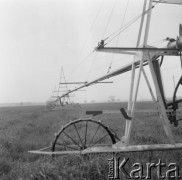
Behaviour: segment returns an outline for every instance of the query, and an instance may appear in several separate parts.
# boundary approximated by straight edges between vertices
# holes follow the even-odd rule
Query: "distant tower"
[[[64,71],[62,66],[61,69],[60,78],[58,88],[57,90],[56,85],[52,93],[51,97],[47,102],[47,106],[50,110],[56,108],[58,106],[63,106],[71,103],[70,99],[70,95],[65,96],[61,98],[60,97],[64,94],[68,92],[68,90],[65,76]]]
[[[61,71],[60,76],[59,84],[57,92],[57,98],[58,98],[63,94],[69,91],[68,90],[68,89],[65,76],[64,72],[63,67],[61,67]],[[59,102],[61,106],[62,104],[62,106],[66,104],[70,104],[70,99],[69,95],[66,96],[60,99],[60,100]]]

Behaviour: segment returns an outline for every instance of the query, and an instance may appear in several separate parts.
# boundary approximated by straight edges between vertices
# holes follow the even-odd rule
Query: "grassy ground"
[[[48,156],[37,155],[28,153],[28,150],[33,150],[42,148],[50,145],[50,144],[55,138],[54,133],[60,130],[61,126],[69,122],[84,116],[84,110],[107,109],[119,109],[122,107],[126,107],[126,103],[108,103],[106,104],[86,104],[82,105],[82,109],[78,108],[77,109],[50,111],[43,106],[11,107],[1,107],[0,110],[0,179],[19,179],[26,180],[60,179],[107,179],[108,169],[108,158],[112,158],[112,154],[107,154],[91,155],[84,157],[77,155],[62,156],[54,159]],[[148,114],[137,114],[137,117],[135,121],[131,140],[132,144],[142,144],[163,143],[168,142],[164,132],[158,120],[158,116],[154,114],[152,116]],[[181,150],[175,150],[171,151],[160,152],[128,153],[116,154],[117,156],[130,158],[129,165],[135,162],[140,162],[144,164],[148,162],[158,162],[159,157],[164,163],[176,162],[182,169],[182,155]],[[108,125],[112,130],[116,132],[119,137],[124,133],[124,129],[125,121],[121,114],[109,114],[105,115],[99,115],[93,119],[101,120],[103,124]],[[177,143],[181,141],[182,132],[181,123],[177,128],[171,127]],[[139,103],[137,108],[150,108],[154,105],[146,101],[145,103]],[[153,179],[156,179],[155,174]]]

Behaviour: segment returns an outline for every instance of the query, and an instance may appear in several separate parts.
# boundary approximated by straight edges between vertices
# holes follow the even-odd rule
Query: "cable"
[[[130,0],[128,0],[127,3],[126,7],[122,21],[120,28],[124,27],[123,26],[123,25],[125,18],[128,7],[129,3]],[[114,54],[112,54],[111,61],[110,65],[108,69],[107,74],[109,73],[112,67],[113,60],[114,56]],[[117,47],[117,46],[119,39],[120,36],[119,35],[116,41],[115,47]]]
[[[143,13],[132,20],[125,25],[121,28],[120,28],[116,31],[106,38],[105,39],[105,40],[109,38],[115,34],[116,33],[118,33],[105,44],[108,44],[110,42],[116,37],[122,33],[120,32],[123,32],[125,30],[132,24],[136,21],[142,16],[148,12],[149,10],[154,8],[156,4],[160,3],[159,2],[155,2],[157,3]],[[115,2],[111,11],[106,27],[104,34],[105,34],[106,31],[111,17],[117,0],[115,0]],[[73,74],[73,73],[85,60],[86,59],[92,54],[90,53],[87,57],[83,59],[84,60],[80,62],[78,66],[76,66],[75,70],[74,68],[71,74]]]
[[[108,66],[109,65],[104,64],[106,65],[99,66],[91,70],[90,73],[92,73],[98,70],[98,68],[100,72],[101,68],[104,68]],[[86,74],[90,72],[88,71],[89,72],[84,72],[80,73],[73,77],[76,78],[74,77],[79,77],[80,76],[85,77]],[[119,60],[120,61],[125,59],[129,57],[130,57],[130,55],[126,55],[126,56],[121,59],[121,58],[116,59],[116,61]]]
[[[103,36],[104,37],[106,32],[111,18],[115,7],[116,5],[117,0],[115,0],[114,4],[111,10],[107,23],[104,31]],[[91,71],[91,69],[93,65],[96,58],[97,54],[96,54],[93,61],[88,74],[87,79],[89,78]]]
[[[117,0],[115,0],[115,2],[110,13],[108,20],[106,25],[105,30],[103,34],[103,38],[102,39],[104,38],[106,31],[108,27],[109,22],[113,13]]]
[[[145,15],[145,14],[156,6],[156,4],[160,3],[159,2],[157,3],[143,13],[139,15],[132,20],[130,21],[125,25],[121,28],[120,28],[106,38],[104,39],[106,40],[113,36],[114,37],[110,39],[106,44],[108,44],[110,42],[116,37],[129,27],[131,25],[138,20],[141,16]]]
[[[85,47],[87,42],[90,35],[91,29],[92,31],[93,26],[95,23],[99,14],[101,9],[103,5],[104,0],[102,0],[102,1],[99,7],[95,17],[90,27],[89,32],[86,38],[84,44],[83,42],[83,46],[81,50],[80,57]]]
[[[70,74],[73,75],[73,72],[82,64],[95,52],[93,51],[91,52],[84,58],[83,59],[71,72]],[[70,76],[69,77],[70,79]]]
[[[128,7],[130,0],[128,0],[124,14],[120,28],[122,28],[124,23],[125,18]],[[116,46],[117,46],[119,39],[119,35],[116,42]]]
[[[97,57],[98,53],[96,53],[92,62],[92,64],[89,69],[88,75],[86,79],[86,83],[87,82],[91,73],[92,66],[94,65],[96,57]]]
[[[98,9],[94,19],[90,27],[89,32],[83,44],[80,55],[79,56],[80,58],[82,54],[88,40],[90,32],[92,29],[97,19],[99,14],[104,2],[104,0],[102,0],[102,1]],[[89,55],[84,58],[83,59],[78,65],[74,64],[76,65],[74,66],[72,71],[71,72],[72,75],[74,71],[81,65],[83,61],[87,59],[90,55],[91,53],[92,55],[92,51]]]
[[[121,33],[122,32],[128,28],[129,26],[135,22],[142,16],[155,7],[155,5],[159,3],[161,1],[157,2],[155,2],[157,3],[143,13],[132,20],[122,27],[120,28],[116,31],[106,38],[105,39],[105,40],[111,37],[115,34],[117,34],[107,42],[107,44],[112,41],[115,37],[119,36]],[[108,27],[109,22],[113,12],[114,8],[116,4],[116,1],[118,0],[115,0],[115,2],[113,6],[108,20],[104,33],[104,35]],[[91,54],[90,54],[85,58],[84,58],[82,62],[72,71],[72,73],[74,72],[76,68],[82,64],[84,60],[88,58]],[[110,69],[112,64],[111,62]]]

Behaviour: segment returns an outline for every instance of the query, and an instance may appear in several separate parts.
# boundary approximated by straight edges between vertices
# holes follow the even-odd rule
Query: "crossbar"
[[[178,143],[174,144],[162,144],[144,145],[134,145],[124,146],[117,148],[116,149],[111,146],[100,146],[88,148],[84,150],[80,151],[79,150],[73,151],[53,151],[55,152],[39,150],[31,151],[27,151],[30,153],[46,155],[60,155],[77,154],[82,154],[99,153],[104,153],[121,152],[136,152],[153,151],[158,151],[175,150],[182,149],[182,143]]]

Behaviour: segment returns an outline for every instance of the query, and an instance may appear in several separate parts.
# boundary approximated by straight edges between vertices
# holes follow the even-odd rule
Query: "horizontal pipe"
[[[66,93],[60,96],[56,101],[68,95],[85,87],[87,87],[94,84],[101,83],[105,83],[100,81],[102,81],[109,78],[116,76],[129,71],[131,70],[133,62],[135,64],[135,68],[138,68],[138,66],[140,62],[140,60],[136,60],[138,61],[132,62],[114,71],[100,77],[90,82],[88,82],[81,86],[72,90],[70,90]],[[148,64],[146,60],[143,61],[143,66],[147,65]],[[159,56],[154,56],[154,59],[157,59],[158,57]]]
[[[84,84],[88,82],[66,82],[64,83],[59,83],[62,84]]]
[[[136,52],[140,52],[138,51],[144,52],[148,51],[149,52],[154,52],[158,55],[174,55],[178,56],[181,54],[178,52],[182,51],[181,49],[167,48],[163,48],[147,47],[142,48],[138,47],[137,48],[133,47],[106,47],[102,48],[98,47],[94,49],[96,50],[96,51],[108,53],[125,54],[136,55]]]
[[[69,82],[67,83],[59,83],[62,84],[86,84],[88,82]],[[97,82],[100,83],[113,83],[113,81],[109,81],[107,82]]]
[[[182,5],[182,1],[180,0],[154,0],[154,2],[161,3],[174,4]]]
[[[136,51],[140,51],[143,52],[147,51],[154,52],[158,52],[157,55],[163,54],[164,55],[180,55],[180,51],[182,50],[177,49],[159,48],[148,47],[142,48],[134,48],[136,47],[130,48],[119,48],[109,47],[99,48],[99,47],[94,49],[97,51],[104,52],[114,53],[125,51],[133,51],[135,52],[134,54],[136,55]],[[85,83],[81,86],[72,90],[70,90],[66,93],[59,97],[57,100],[61,99],[61,98],[66,96],[71,93],[79,90],[85,87],[87,87],[94,84],[101,83],[100,81],[102,81],[109,78],[113,77],[131,70],[133,62],[131,63],[129,63],[129,64],[114,71],[98,78],[90,82],[87,82]],[[134,62],[136,67],[138,64],[139,66],[140,60]],[[147,65],[146,60],[144,60],[144,65]],[[156,59],[156,55],[154,58]],[[138,68],[137,66],[136,68]]]
[[[79,90],[85,87],[87,87],[94,84],[99,83],[97,82],[102,83],[99,81],[103,81],[104,80],[115,76],[126,72],[130,70],[131,70],[131,69],[133,62],[131,64],[130,62],[127,66],[126,64],[125,66],[118,69],[112,72],[107,74],[107,75],[102,76],[90,82],[88,82],[81,86],[72,90],[70,90],[66,93],[61,96],[60,96],[58,100],[61,98],[62,98],[68,95],[69,94]],[[138,65],[140,61],[139,59],[138,61],[134,62],[136,65]]]

